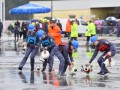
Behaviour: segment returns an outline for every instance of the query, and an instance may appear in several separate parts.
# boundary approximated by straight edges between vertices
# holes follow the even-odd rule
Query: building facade
[[[120,5],[119,0],[62,0],[54,1],[54,0],[52,1],[53,3],[51,4],[51,1],[33,1],[28,2],[31,3],[44,6],[52,8],[51,7],[52,4],[53,10],[53,18],[70,18],[68,17],[73,18],[82,18],[86,20],[93,19],[98,19],[96,18],[104,19],[109,16],[115,16],[116,18],[120,18]],[[34,17],[35,18],[47,17],[51,17],[51,11],[50,13],[44,14],[35,14]]]

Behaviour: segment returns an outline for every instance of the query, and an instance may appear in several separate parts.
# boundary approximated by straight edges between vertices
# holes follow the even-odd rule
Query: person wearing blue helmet
[[[56,57],[60,60],[59,69],[59,75],[61,76],[65,76],[65,73],[68,66],[69,64],[69,68],[72,69],[73,62],[72,53],[73,50],[78,49],[79,43],[78,45],[78,41],[74,40],[72,41],[70,41],[66,43],[65,42],[58,45],[59,46],[54,47],[52,51],[51,50],[50,59],[50,64],[51,62],[50,66],[51,64],[50,68],[50,72],[52,70],[53,66],[53,64],[54,56],[58,56]]]
[[[42,38],[42,36],[46,33],[42,30],[39,30],[37,33],[38,37],[41,38]]]
[[[35,29],[34,25],[30,24],[28,26],[28,31],[34,31]]]
[[[98,74],[103,75],[108,74],[106,73],[110,73],[109,72],[104,63],[107,58],[110,62],[111,61],[111,57],[112,57],[116,54],[116,50],[114,44],[110,42],[109,41],[102,38],[100,38],[96,36],[92,36],[91,39],[91,41],[95,47],[94,55],[93,53],[91,60],[90,58],[89,64],[91,64],[93,60],[94,60],[97,55],[99,51],[104,53],[98,58],[100,59],[97,60],[100,67],[100,72],[98,72]]]
[[[30,59],[31,71],[34,71],[34,65],[35,59],[34,59],[38,51],[39,45],[39,37],[38,37],[36,32],[35,31],[35,27],[31,24],[29,24],[28,27],[27,38],[26,36],[27,47],[26,52],[24,57],[20,63],[18,69],[21,70],[22,70],[30,54]]]
[[[56,45],[54,39],[50,36],[45,33],[45,31],[42,30],[40,30],[37,32],[37,35],[38,35],[40,42],[40,50],[41,52],[45,49],[45,50],[48,50],[49,53],[51,53],[51,52]],[[46,59],[45,58],[43,63],[43,69],[41,70],[43,72],[46,70],[47,63],[49,63],[49,66],[52,66],[50,65],[51,63],[49,63],[50,60],[49,60],[49,58]],[[51,72],[51,70],[49,70]],[[50,67],[49,67],[50,68]]]

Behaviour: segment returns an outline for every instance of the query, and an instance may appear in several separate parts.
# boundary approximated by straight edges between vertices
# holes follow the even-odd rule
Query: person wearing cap
[[[48,50],[49,53],[51,53],[52,50],[53,50],[53,49],[56,46],[54,39],[53,38],[45,33],[45,31],[41,30],[38,31],[37,34],[40,40],[40,45],[42,45],[42,48],[40,47],[41,51],[43,51],[45,49],[45,50]],[[43,72],[45,71],[48,62],[49,62],[49,58],[46,59],[45,58],[43,63],[43,69],[41,70]],[[49,63],[50,64],[50,63]],[[49,65],[50,66],[50,65]]]
[[[52,22],[49,27],[48,30],[48,35],[49,35],[54,38],[54,39],[56,43],[56,45],[59,45],[61,42],[62,32],[58,26],[57,25],[55,20],[52,20]]]
[[[34,71],[34,65],[35,59],[34,59],[37,53],[39,46],[39,36],[38,38],[36,31],[35,33],[35,29],[34,25],[30,24],[28,26],[27,38],[26,36],[27,47],[26,52],[24,57],[20,63],[18,69],[21,70],[22,70],[30,54],[30,59],[31,71]]]
[[[96,36],[92,36],[91,38],[91,42],[94,44],[95,48],[94,55],[93,53],[91,60],[90,58],[89,64],[91,64],[93,60],[94,60],[97,55],[99,51],[103,52],[103,53],[99,58],[97,61],[99,65],[100,69],[100,73],[99,71],[98,74],[103,75],[108,74],[106,73],[110,73],[109,72],[104,63],[107,58],[110,62],[111,61],[111,57],[112,57],[116,54],[116,50],[114,44],[113,44],[107,40],[103,39],[104,38],[99,38]]]
[[[64,76],[67,68],[69,64],[69,68],[72,69],[73,61],[72,55],[72,51],[78,49],[79,46],[78,41],[74,40],[72,41],[67,42],[69,43],[62,43],[52,49],[54,50],[51,51],[50,58],[50,63],[49,61],[50,65],[50,73],[52,71],[53,65],[54,56],[58,56],[56,57],[60,60],[59,69],[59,74],[60,76]]]

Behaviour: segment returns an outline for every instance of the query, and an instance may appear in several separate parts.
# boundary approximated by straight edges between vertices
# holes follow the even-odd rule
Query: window
[[[81,24],[87,26],[88,25],[85,21],[81,21]]]
[[[69,15],[69,18],[76,18],[76,15]]]

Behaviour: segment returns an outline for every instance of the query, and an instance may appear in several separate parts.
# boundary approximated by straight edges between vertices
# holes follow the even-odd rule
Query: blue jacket
[[[116,51],[116,50],[113,44],[110,42],[106,40],[99,40],[99,42],[97,46],[95,48],[94,54],[93,55],[89,62],[90,63],[94,60],[97,55],[99,51],[104,52],[110,52],[115,53]]]
[[[68,65],[72,64],[70,63],[73,62],[72,54],[72,50],[70,50],[70,47],[68,43],[65,44],[67,45],[59,46],[59,50],[60,50],[65,60],[68,64]]]
[[[50,36],[49,35],[47,36],[43,39],[40,40],[40,45],[41,43],[42,47],[46,47],[50,50],[52,50],[56,45],[54,39]]]
[[[26,40],[27,44],[27,46],[34,47],[35,45],[39,46],[39,37],[38,37],[36,32],[35,31],[33,32],[28,31],[27,34]],[[30,42],[28,41],[29,37],[34,37],[35,38],[35,42]],[[33,41],[34,41],[34,40],[33,39]]]

